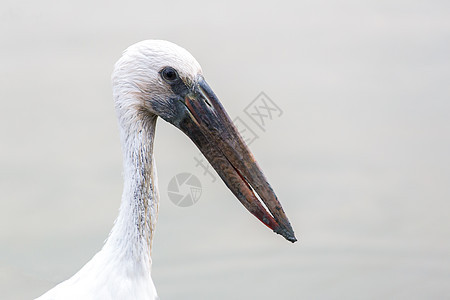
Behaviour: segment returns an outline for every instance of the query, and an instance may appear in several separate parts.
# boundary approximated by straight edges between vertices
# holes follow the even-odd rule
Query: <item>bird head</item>
[[[130,46],[116,64],[112,78],[116,109],[121,126],[131,126],[137,119],[159,117],[172,124],[182,131],[194,142],[228,187],[247,210],[275,232],[292,242],[296,241],[293,230],[281,205],[258,164],[222,105],[204,78],[199,64],[188,51],[170,42],[158,40],[148,40]]]

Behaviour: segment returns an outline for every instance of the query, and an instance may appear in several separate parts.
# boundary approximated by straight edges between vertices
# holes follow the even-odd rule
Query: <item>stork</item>
[[[153,154],[153,145],[156,123],[158,116],[181,130],[191,139],[214,168],[224,182],[246,209],[272,230],[292,242],[296,241],[293,230],[275,194],[248,148],[213,91],[203,77],[200,65],[188,51],[170,42],[161,40],[146,40],[130,46],[116,63],[112,76],[113,96],[119,124],[123,156],[124,174],[124,186],[119,214],[107,240],[101,250],[71,278],[61,283],[40,297],[39,300],[61,300],[158,299],[157,293],[151,278],[151,250],[159,206],[155,160]],[[255,194],[259,195],[260,201]]]

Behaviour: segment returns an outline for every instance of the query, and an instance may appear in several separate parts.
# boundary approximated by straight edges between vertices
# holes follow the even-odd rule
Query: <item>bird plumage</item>
[[[43,300],[65,300],[69,299],[98,300],[122,299],[143,300],[157,299],[157,293],[151,278],[151,256],[152,242],[156,224],[159,206],[155,160],[153,154],[153,145],[157,116],[177,127],[189,136],[206,157],[228,187],[245,207],[268,227],[292,242],[297,241],[292,228],[274,192],[239,133],[221,104],[203,77],[201,67],[192,55],[184,49],[170,42],[158,40],[148,40],[133,45],[126,50],[116,64],[112,76],[113,96],[119,125],[123,155],[124,177],[124,186],[119,215],[104,246],[79,272],[69,279],[61,283],[38,299]],[[265,208],[255,195],[254,190],[265,204]]]
[[[168,65],[176,66],[181,75],[192,80],[201,72],[200,64],[184,49],[168,41],[148,40],[130,46],[123,54],[116,64],[112,76],[114,101],[120,129],[124,170],[124,186],[119,215],[104,246],[80,271],[39,298],[39,300],[62,299],[106,300],[111,299],[157,299],[157,293],[151,278],[151,255],[152,241],[158,214],[159,200],[156,171],[153,154],[153,145],[156,123],[156,117],[149,103],[149,99],[163,103],[170,90],[164,85],[158,73],[159,69]]]

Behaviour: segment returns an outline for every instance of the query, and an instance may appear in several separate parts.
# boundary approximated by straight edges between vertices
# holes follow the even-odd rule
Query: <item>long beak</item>
[[[181,130],[194,142],[228,187],[244,206],[250,212],[275,232],[281,235],[289,241],[293,242],[297,241],[289,221],[277,197],[245,143],[223,107],[203,77],[199,75],[197,87],[185,96],[184,103],[189,113],[178,125]],[[269,211],[267,211],[255,195],[254,191],[256,192]]]

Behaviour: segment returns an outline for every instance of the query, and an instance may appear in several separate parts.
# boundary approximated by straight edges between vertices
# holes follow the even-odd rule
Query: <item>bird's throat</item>
[[[156,173],[153,156],[153,145],[156,123],[156,116],[138,116],[130,122],[119,122],[121,133],[121,137],[124,167],[124,186],[120,211],[105,247],[108,248],[124,259],[131,260],[135,262],[151,264],[151,251],[153,235],[156,223],[159,203],[156,184]]]

